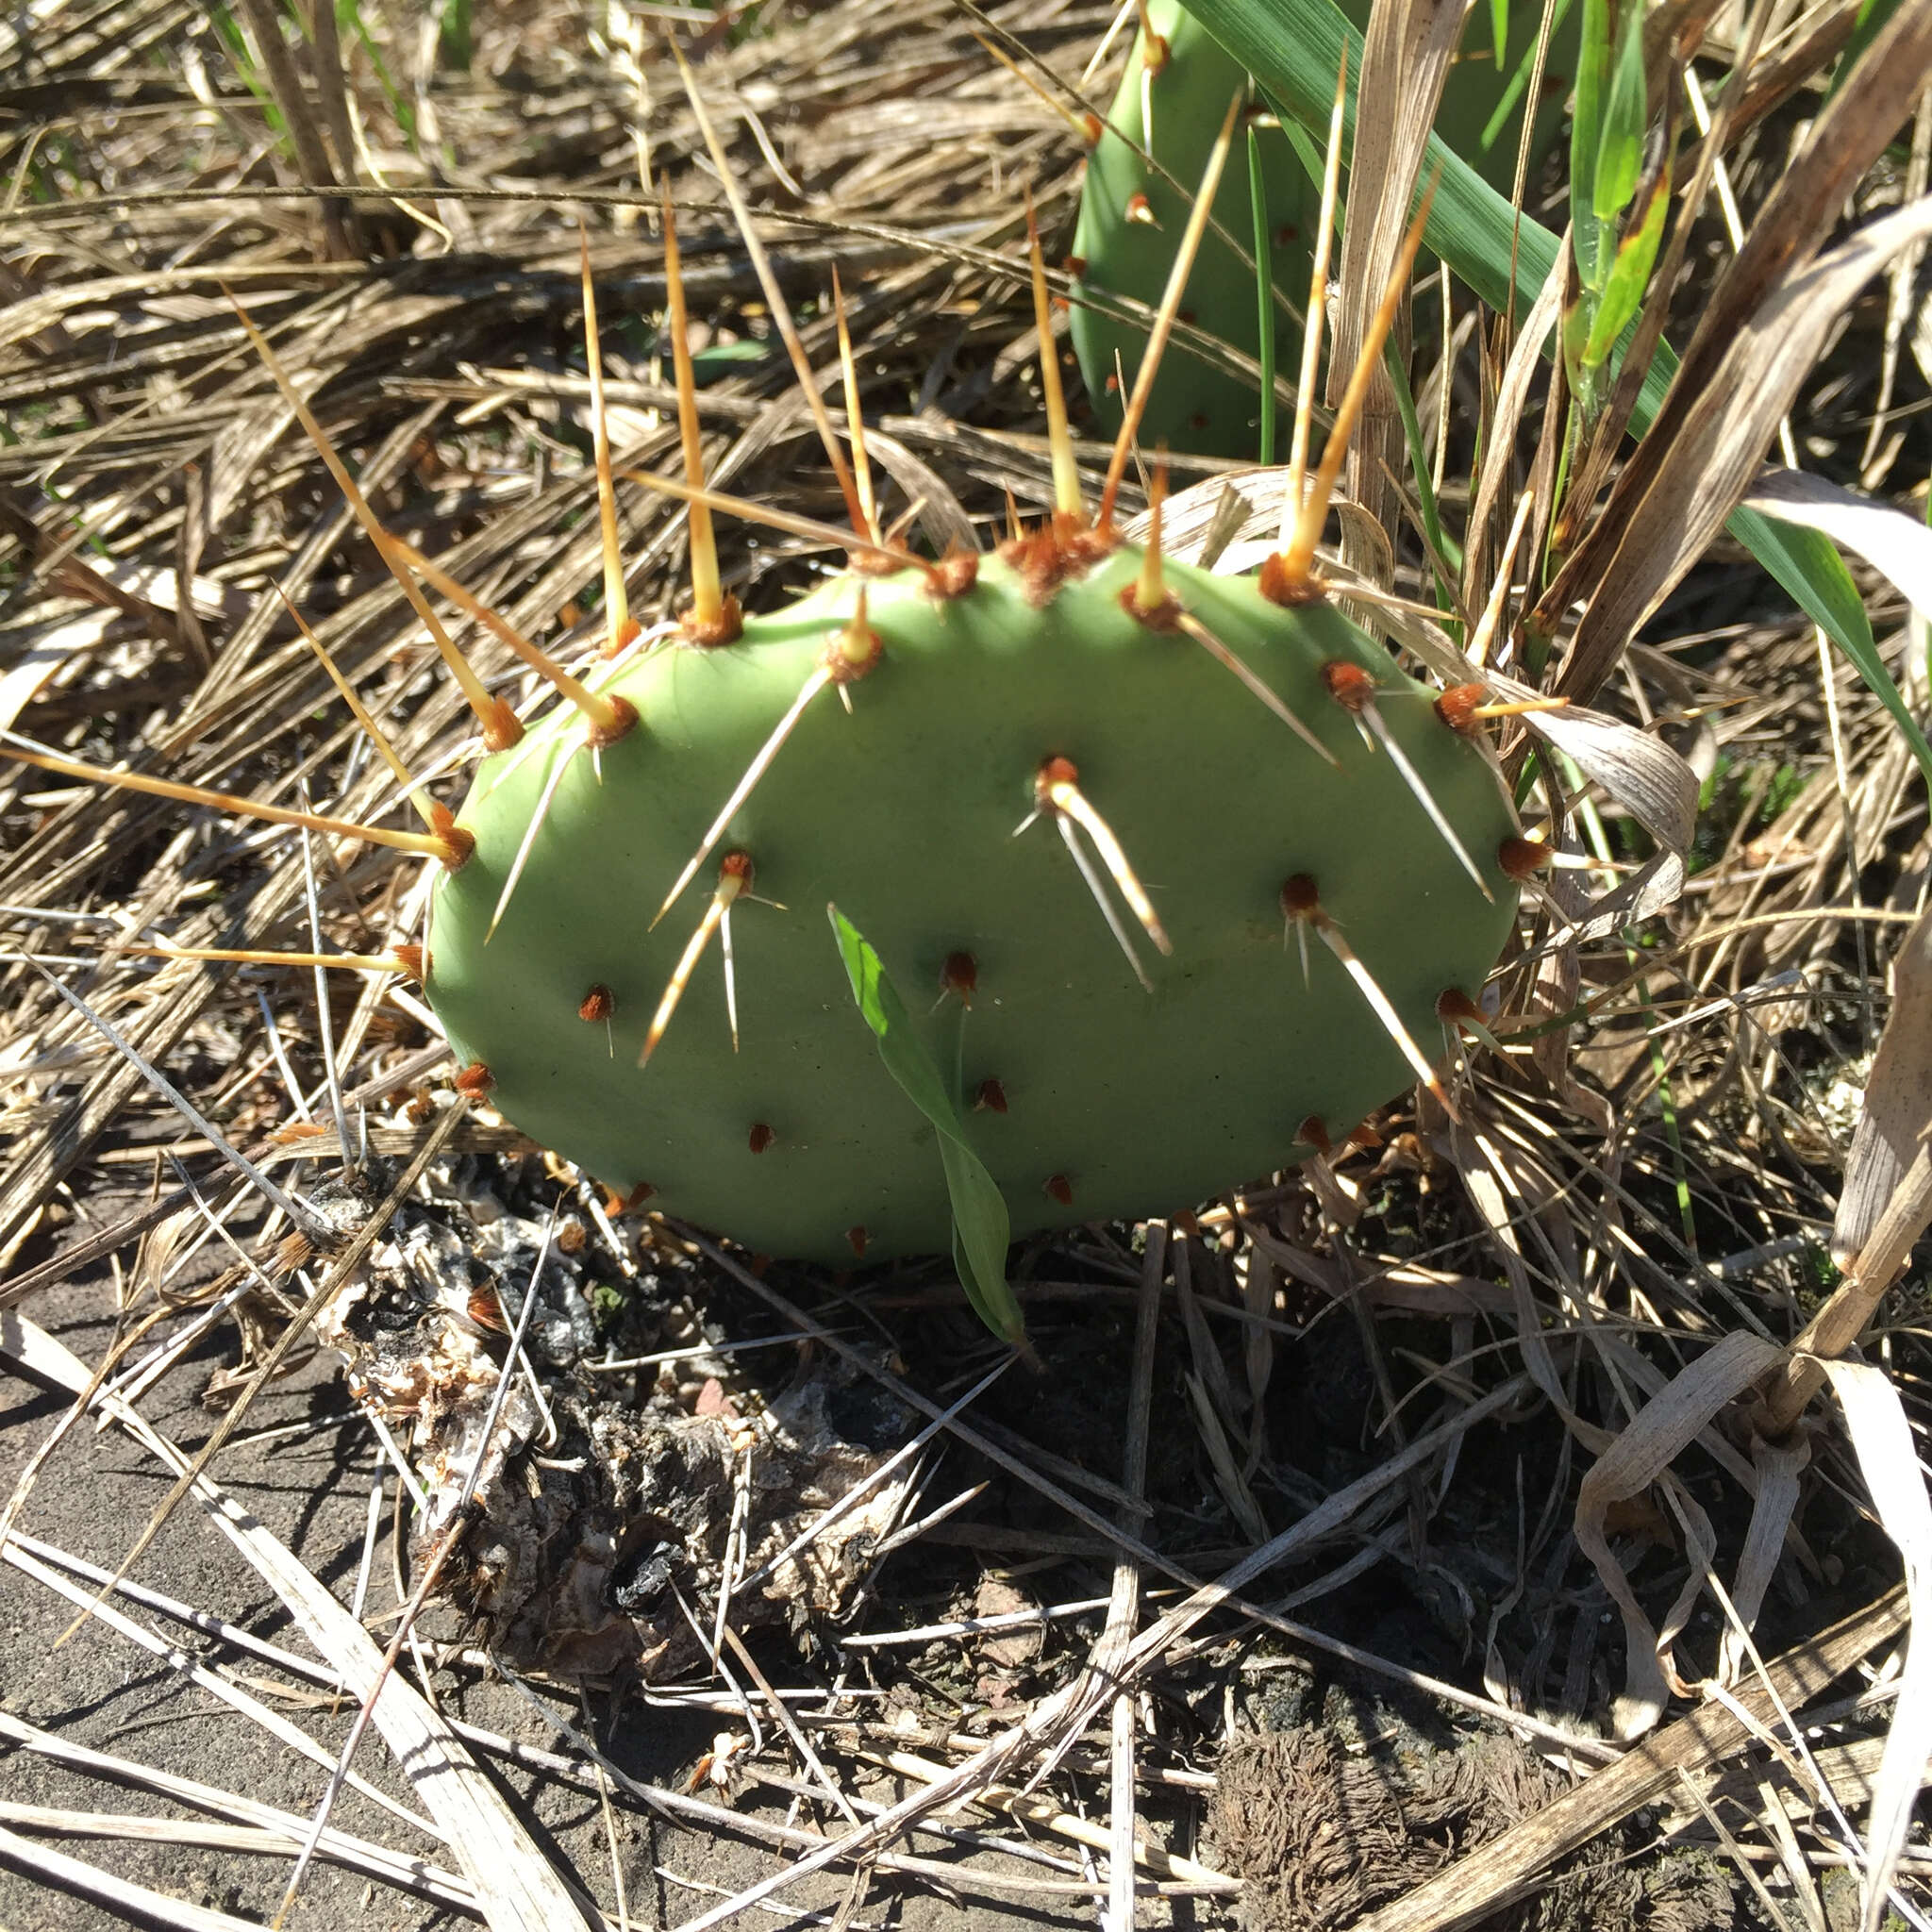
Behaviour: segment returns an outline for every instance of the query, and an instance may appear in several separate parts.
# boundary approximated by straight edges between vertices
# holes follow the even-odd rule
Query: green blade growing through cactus
[[[1024,1319],[1005,1275],[1011,1218],[999,1188],[964,1136],[957,1103],[913,1028],[910,1018],[874,948],[833,904],[826,909],[859,1012],[877,1038],[878,1053],[894,1081],[935,1128],[953,1211],[953,1251],[961,1283],[975,1312],[991,1332],[1017,1347],[1025,1345]]]

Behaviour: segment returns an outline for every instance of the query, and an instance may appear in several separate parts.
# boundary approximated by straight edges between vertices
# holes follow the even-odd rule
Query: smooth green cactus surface
[[[1439,718],[1430,693],[1331,608],[1276,608],[1251,583],[1168,566],[1168,587],[1304,721],[1337,762],[1325,761],[1194,640],[1143,625],[1122,605],[1141,558],[1125,547],[1043,598],[1007,560],[984,558],[972,590],[941,598],[921,572],[832,580],[719,649],[662,644],[602,681],[637,708],[639,725],[593,756],[577,715],[559,709],[482,767],[458,822],[475,836],[475,855],[436,887],[428,941],[427,993],[459,1055],[489,1068],[494,1103],[520,1127],[622,1191],[649,1182],[658,1206],[766,1253],[833,1261],[946,1249],[952,1218],[931,1128],[886,1074],[827,931],[828,901],[862,929],[907,996],[937,1066],[958,1074],[969,1135],[1009,1204],[1014,1230],[1176,1210],[1308,1154],[1296,1130],[1314,1115],[1339,1139],[1414,1076],[1328,948],[1284,936],[1283,882],[1303,874],[1427,1054],[1441,1054],[1441,992],[1477,992],[1511,925],[1516,893],[1495,856],[1516,825],[1490,758]],[[1081,796],[1116,837],[1173,942],[1161,958],[1098,871],[1153,985],[1142,988],[1049,810],[1024,828],[1043,760],[1073,763]],[[689,888],[654,928],[659,905],[738,782],[856,608],[862,582],[879,658],[846,692],[821,689]],[[1370,670],[1379,711],[1484,873],[1487,899],[1322,675],[1337,659]],[[639,1056],[663,993],[735,853],[755,869],[729,919],[741,1039],[733,1051],[719,938],[708,945],[648,1065]],[[491,918],[526,836],[528,859],[493,936]],[[971,1004],[944,984],[949,958],[971,958]]]
[[[1108,305],[1114,294],[1158,308],[1207,161],[1229,102],[1247,84],[1245,72],[1175,0],[1148,0],[1148,20],[1167,49],[1164,63],[1148,73],[1146,36],[1140,33],[1103,133],[1090,158],[1073,249],[1081,294],[1071,313],[1071,339],[1098,419],[1110,435],[1119,423],[1123,400],[1112,383],[1117,367],[1130,390],[1147,341],[1147,321]],[[1256,459],[1259,380],[1207,361],[1189,348],[1184,333],[1176,339],[1156,383],[1140,432],[1144,444],[1235,459]],[[1501,71],[1474,25],[1446,86],[1434,130],[1479,173],[1507,193],[1516,164],[1520,114],[1512,115],[1486,151],[1480,142],[1519,58],[1536,44],[1542,0],[1512,0],[1506,67]],[[1299,311],[1307,300],[1321,190],[1277,126],[1257,129],[1274,286]],[[1189,275],[1184,318],[1252,361],[1259,355],[1257,271],[1210,227]],[[1245,147],[1238,138],[1213,204],[1214,222],[1247,251],[1254,240],[1253,200]],[[1549,54],[1548,86],[1531,142],[1532,168],[1554,136],[1575,49],[1574,18],[1559,25]],[[1277,302],[1276,369],[1292,381],[1301,338]],[[1343,10],[1359,26],[1368,16],[1366,0],[1344,0]],[[1161,165],[1150,169],[1141,148]]]

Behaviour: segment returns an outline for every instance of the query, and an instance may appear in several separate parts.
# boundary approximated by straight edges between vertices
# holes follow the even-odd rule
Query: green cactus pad
[[[1160,302],[1191,205],[1190,191],[1200,180],[1228,104],[1246,84],[1245,72],[1175,0],[1149,0],[1148,19],[1168,48],[1166,61],[1144,81],[1146,35],[1139,35],[1103,133],[1090,158],[1074,245],[1082,297],[1071,309],[1071,340],[1099,423],[1111,435],[1121,420],[1122,397],[1110,385],[1117,368],[1131,390],[1148,337],[1146,321],[1109,303],[1118,294],[1156,309]],[[1256,459],[1259,382],[1201,358],[1178,333],[1154,388],[1139,434],[1144,444],[1234,459]],[[1467,30],[1465,53],[1453,68],[1435,124],[1436,133],[1492,184],[1507,193],[1516,163],[1520,114],[1512,117],[1487,152],[1480,141],[1519,58],[1536,43],[1542,0],[1512,0],[1507,66],[1500,74],[1479,26]],[[1299,310],[1307,299],[1321,193],[1279,128],[1263,126],[1257,140],[1265,189],[1273,284]],[[1189,275],[1183,316],[1252,361],[1258,354],[1257,273],[1210,227]],[[1214,201],[1214,221],[1246,251],[1253,245],[1253,205],[1245,149],[1238,137]],[[1557,131],[1577,35],[1574,15],[1557,26],[1549,56],[1551,82],[1531,140],[1531,171]],[[1293,380],[1301,335],[1277,308],[1276,371]],[[1366,0],[1344,0],[1342,9],[1358,27],[1368,17]],[[1151,142],[1144,110],[1154,107]],[[1150,170],[1142,147],[1161,164]]]
[[[1146,39],[1139,36],[1103,135],[1090,157],[1073,247],[1079,294],[1070,312],[1070,338],[1099,423],[1111,435],[1121,421],[1123,403],[1115,375],[1131,390],[1147,342],[1147,322],[1109,304],[1115,294],[1158,309],[1191,206],[1175,183],[1191,188],[1201,179],[1227,105],[1246,84],[1245,71],[1174,0],[1150,0],[1149,15],[1170,56],[1142,92]],[[1145,444],[1236,459],[1256,458],[1259,383],[1205,360],[1190,348],[1184,331],[1175,336],[1139,431]],[[1268,128],[1257,140],[1265,186],[1274,283],[1299,308],[1306,297],[1321,194],[1279,129]],[[1257,273],[1211,228],[1204,235],[1189,277],[1182,316],[1250,359],[1258,356]],[[1244,148],[1237,139],[1214,202],[1215,223],[1248,249],[1253,240],[1252,199]],[[1155,109],[1152,151],[1167,173],[1151,170],[1136,149],[1149,146],[1144,107],[1150,97]],[[1289,317],[1277,322],[1277,354]]]
[[[984,559],[973,590],[941,600],[918,571],[863,580],[879,660],[847,693],[821,691],[690,887],[654,929],[660,903],[735,786],[858,605],[859,578],[835,579],[721,649],[666,645],[621,668],[605,685],[637,708],[639,726],[593,757],[575,713],[551,713],[513,750],[485,760],[459,818],[476,849],[434,892],[426,991],[458,1054],[489,1068],[495,1102],[515,1124],[622,1191],[649,1182],[658,1206],[766,1253],[850,1263],[858,1227],[869,1257],[947,1249],[952,1216],[932,1129],[885,1071],[826,926],[833,900],[875,947],[965,1107],[992,1080],[1007,1109],[966,1110],[967,1134],[1009,1203],[1014,1231],[1176,1210],[1305,1155],[1297,1126],[1317,1115],[1338,1139],[1413,1076],[1328,949],[1284,944],[1281,885],[1303,874],[1428,1054],[1442,1050],[1438,994],[1478,991],[1510,927],[1516,893],[1495,858],[1515,823],[1490,759],[1439,719],[1428,692],[1331,608],[1275,608],[1250,583],[1169,567],[1169,588],[1307,724],[1338,763],[1324,759],[1194,641],[1143,625],[1121,603],[1141,559],[1126,548],[1044,597],[1007,561]],[[1142,990],[1049,813],[1020,833],[1044,759],[1066,758],[1145,885],[1174,948],[1162,958],[1123,909],[1154,991]],[[638,1058],[658,1004],[734,851],[750,857],[755,877],[730,914],[741,1039],[734,1054],[715,939],[647,1067]],[[1481,867],[1494,900],[1484,898],[1392,769],[1327,691],[1321,667],[1341,658],[1373,673],[1379,710]],[[507,912],[486,939],[504,883],[552,778],[556,787]],[[974,961],[971,1008],[941,981],[957,954]],[[594,988],[611,992],[610,1019],[578,1016]]]

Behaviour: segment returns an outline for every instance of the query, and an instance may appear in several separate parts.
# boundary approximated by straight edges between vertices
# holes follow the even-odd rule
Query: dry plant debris
[[[1473,618],[1493,602],[1477,662],[1504,701],[1558,682],[1593,707],[1527,714],[1505,755],[1561,771],[1563,861],[1537,888],[1444,1096],[1424,1093],[1347,1144],[1174,1223],[1047,1235],[1011,1269],[1039,1365],[986,1338],[946,1270],[761,1267],[648,1213],[624,1215],[462,1091],[429,1014],[390,966],[422,892],[405,855],[325,833],[304,841],[11,761],[0,770],[0,1344],[10,1624],[0,1715],[0,1917],[24,1930],[78,1911],[201,1927],[261,1924],[302,1872],[290,1923],[749,1924],[764,1908],[821,1910],[831,1924],[941,1915],[1440,1931],[1508,1910],[1518,1924],[1837,1925],[1932,1912],[1915,1797],[1932,1749],[1932,1524],[1921,1474],[1928,842],[1924,785],[1895,717],[1712,533],[1783,425],[1836,491],[1757,483],[1752,501],[1834,533],[1874,567],[1858,578],[1903,707],[1927,716],[1922,520],[1928,459],[1908,348],[1932,122],[1913,107],[1927,6],[1901,0],[1881,80],[1820,112],[1849,8],[1800,8],[1754,50],[1701,8],[1701,87],[1752,62],[1696,163],[1743,227],[1685,224],[1673,302],[1654,313],[1712,370],[1640,464],[1601,437],[1587,465],[1610,511],[1574,552],[1561,603],[1603,592],[1558,667],[1524,643],[1557,448],[1541,352],[1559,287],[1512,337],[1456,305],[1409,304],[1417,419],[1432,429],[1438,498],[1469,508],[1458,596]],[[467,715],[382,557],[355,518],[237,317],[242,303],[390,533],[573,662],[601,640],[609,582],[596,444],[607,432],[631,614],[646,627],[677,614],[699,519],[623,474],[679,471],[691,442],[713,487],[802,519],[773,534],[721,518],[719,588],[765,608],[824,551],[844,509],[660,30],[675,25],[799,339],[841,430],[834,267],[882,510],[938,553],[1041,513],[1071,469],[1095,495],[1110,456],[1077,440],[1056,478],[1023,240],[1027,186],[1047,239],[1071,232],[1080,142],[1064,110],[1106,97],[1110,8],[927,1],[765,9],[736,32],[648,10],[276,11],[52,1],[0,27],[0,726],[57,757],[215,789],[281,810],[371,824],[397,798],[325,660],[432,790],[461,761]],[[1455,683],[1470,659],[1432,616],[1404,449],[1384,412],[1358,444],[1332,579],[1418,664]],[[1395,77],[1358,130],[1342,308],[1353,328],[1399,244],[1423,157],[1394,139],[1405,17],[1376,8],[1375,44]],[[1275,473],[1178,487],[1162,509],[1173,555],[1240,568],[1299,500]],[[658,192],[679,216],[699,431],[687,440],[661,346],[670,294]],[[496,633],[453,611],[451,627],[491,691],[525,706],[535,677]],[[360,956],[358,976],[232,965],[199,951]],[[207,1549],[232,1547],[270,1595],[217,1594]],[[579,221],[603,327],[601,368],[587,365]],[[174,1480],[189,1501],[121,1573]]]

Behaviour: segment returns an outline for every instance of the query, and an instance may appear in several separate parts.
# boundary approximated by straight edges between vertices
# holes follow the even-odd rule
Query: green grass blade
[[[1596,191],[1596,175],[1602,151],[1605,84],[1610,70],[1610,19],[1608,0],[1584,0],[1579,65],[1574,97],[1569,190],[1574,252],[1580,278],[1587,291],[1600,288],[1599,260],[1602,251],[1602,224],[1596,212],[1601,199]]]
[[[219,1],[209,8],[209,20],[237,71],[262,111],[268,129],[287,150],[290,146],[287,125],[273,93],[258,66],[246,37],[230,9]]]
[[[1660,244],[1671,199],[1672,173],[1667,161],[1660,171],[1641,221],[1624,238],[1618,247],[1607,276],[1606,287],[1581,358],[1587,368],[1602,367],[1624,332],[1638,314]]]
[[[1483,153],[1491,151],[1503,133],[1526,91],[1537,59],[1540,33],[1534,35],[1519,58],[1503,93],[1481,134],[1478,144]],[[1552,15],[1551,27],[1553,39],[1567,18],[1573,0],[1559,0]]]
[[[363,19],[359,0],[336,0],[338,33],[345,38],[354,37],[368,56],[390,108],[412,154],[419,152],[416,118],[413,103],[396,84],[384,58],[381,47]]]
[[[1757,511],[1740,508],[1727,525],[1807,614],[1833,639],[1898,726],[1928,783],[1932,787],[1932,747],[1880,656],[1861,598],[1838,551],[1823,534],[1764,517]]]
[[[1614,232],[1614,225],[1638,187],[1648,112],[1643,55],[1643,9],[1640,5],[1627,4],[1608,96],[1605,104],[1592,188],[1592,201],[1597,219]]]
[[[953,1210],[955,1260],[970,1302],[989,1330],[1018,1348],[1025,1345],[1024,1321],[1005,1273],[1010,1225],[1008,1210],[990,1173],[965,1140],[956,1103],[919,1037],[874,949],[833,904],[826,908],[859,1012],[876,1036],[881,1058],[895,1082],[935,1128]]]
[[[1354,78],[1360,70],[1361,40],[1331,0],[1191,0],[1190,10],[1254,76],[1274,111],[1309,128],[1325,130],[1333,97],[1320,76],[1334,75],[1346,47],[1351,79],[1343,139],[1353,142],[1355,108]],[[1422,178],[1441,169],[1425,242],[1487,306],[1501,312],[1509,303],[1512,236],[1516,240],[1515,312],[1527,312],[1556,262],[1558,239],[1541,224],[1522,216],[1435,135],[1430,136]],[[1876,653],[1869,622],[1838,552],[1822,537],[1740,508],[1730,516],[1726,526],[1846,655],[1905,731],[1915,754],[1932,776],[1932,757]],[[1632,418],[1640,431],[1655,417],[1676,364],[1666,344],[1658,343]]]
[[[466,75],[471,69],[474,54],[474,32],[470,0],[443,0],[439,16],[439,53],[441,63]]]
[[[1257,272],[1258,313],[1258,361],[1260,375],[1260,408],[1258,425],[1258,461],[1263,468],[1273,466],[1276,410],[1275,385],[1275,317],[1273,294],[1272,246],[1264,172],[1257,131],[1251,125],[1246,131],[1246,139]]]
[[[1444,565],[1459,573],[1462,562],[1461,548],[1441,524],[1420,423],[1407,372],[1391,344],[1385,351],[1385,366],[1393,389],[1408,451],[1419,512],[1427,540],[1431,568],[1436,580],[1439,607],[1447,613],[1455,609],[1454,591],[1443,575]]]
[[[1899,0],[1863,0],[1851,36],[1840,56],[1826,92],[1826,102],[1836,95],[1863,56],[1870,43],[1890,21],[1897,9]]]

